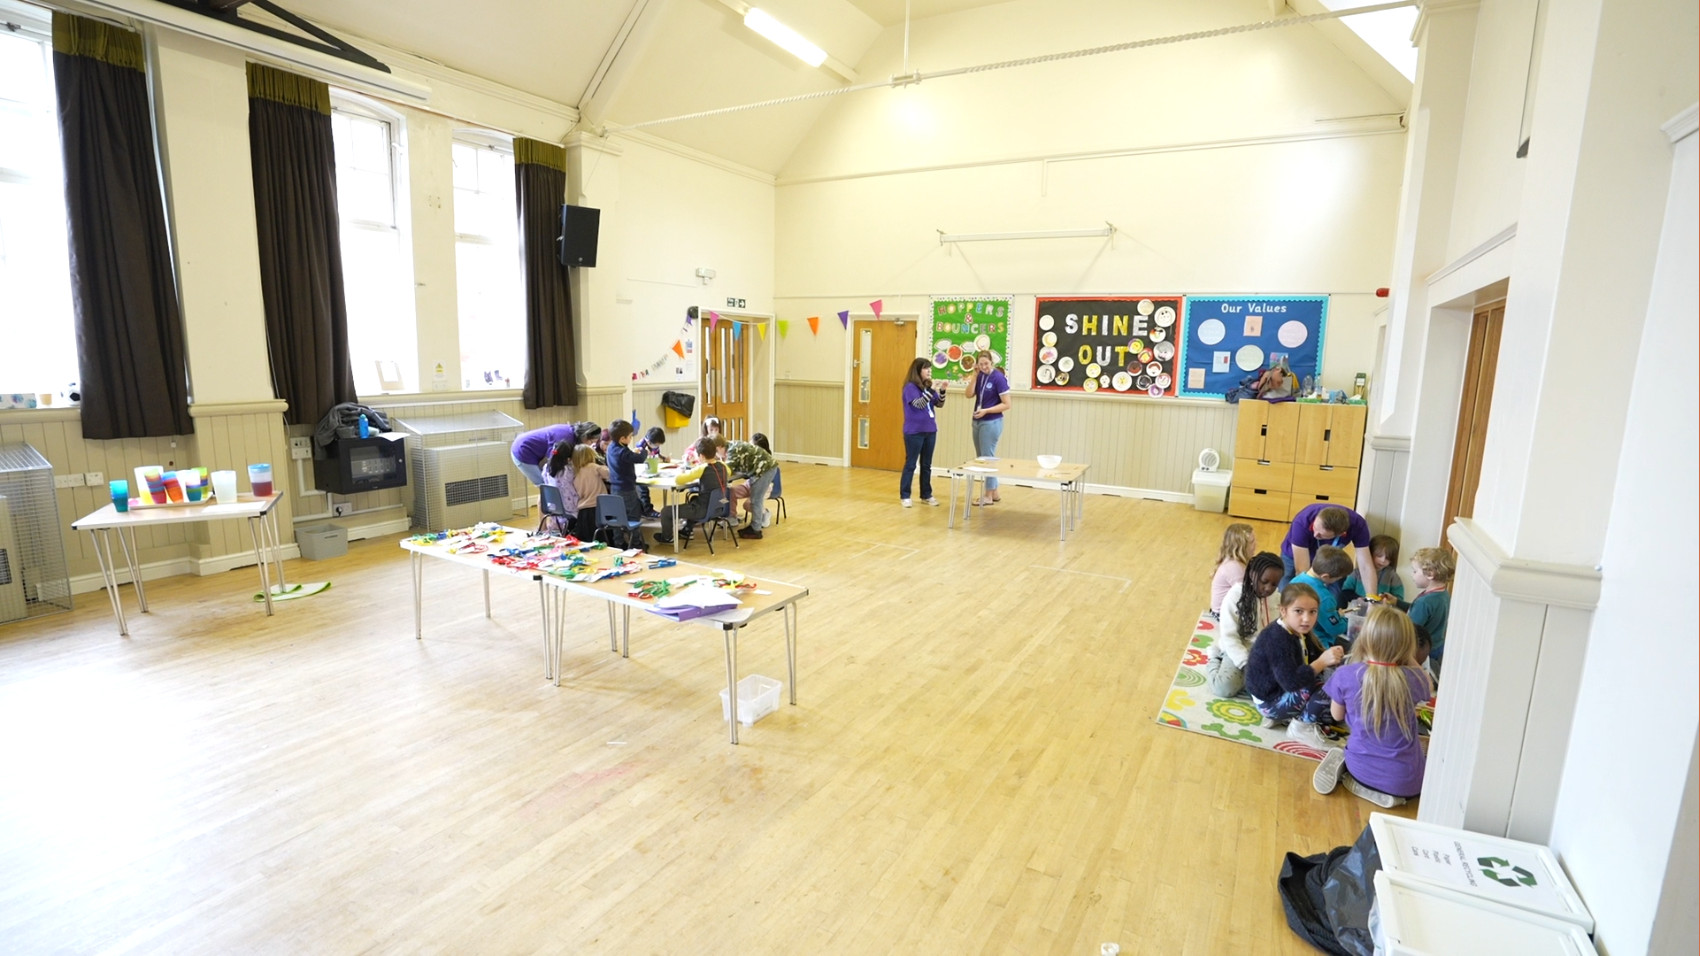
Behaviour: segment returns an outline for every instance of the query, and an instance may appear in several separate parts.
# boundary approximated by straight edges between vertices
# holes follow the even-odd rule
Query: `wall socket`
[[[84,473],[61,474],[54,474],[54,488],[59,489],[82,487],[85,483]]]
[[[344,502],[332,503],[332,512],[334,517],[342,517],[348,515],[352,510],[352,504]]]
[[[290,459],[295,460],[303,460],[311,458],[312,454],[311,437],[307,436],[290,437]]]
[[[98,486],[104,483],[104,473],[96,471],[93,471],[84,473],[84,481],[87,486]]]

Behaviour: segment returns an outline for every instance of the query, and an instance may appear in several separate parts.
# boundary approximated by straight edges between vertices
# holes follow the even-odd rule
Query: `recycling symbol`
[[[1478,858],[1477,863],[1483,875],[1503,885],[1511,887],[1524,886],[1532,887],[1538,885],[1534,875],[1524,868],[1504,859],[1489,856]],[[1494,867],[1502,869],[1509,867],[1512,875],[1501,876]]]

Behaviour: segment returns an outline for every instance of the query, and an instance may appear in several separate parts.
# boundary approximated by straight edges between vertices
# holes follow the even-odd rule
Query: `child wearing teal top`
[[[1371,538],[1369,547],[1374,567],[1378,570],[1377,591],[1367,592],[1356,569],[1345,579],[1340,589],[1340,601],[1347,604],[1355,597],[1371,596],[1375,593],[1392,596],[1401,607],[1405,607],[1405,589],[1398,572],[1400,542],[1390,535],[1376,535]]]
[[[1346,633],[1346,620],[1340,613],[1334,589],[1352,570],[1353,562],[1342,549],[1329,546],[1319,548],[1310,568],[1293,579],[1297,583],[1304,583],[1316,591],[1319,603],[1317,618],[1312,633],[1326,648],[1335,646]]]
[[[1414,553],[1411,563],[1413,583],[1420,591],[1411,604],[1409,614],[1413,623],[1422,627],[1428,632],[1432,645],[1429,660],[1430,668],[1438,679],[1441,670],[1449,608],[1449,587],[1456,569],[1451,553],[1443,548],[1423,548]]]

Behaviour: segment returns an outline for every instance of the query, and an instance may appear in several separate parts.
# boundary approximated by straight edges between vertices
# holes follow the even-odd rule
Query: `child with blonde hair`
[[[1210,610],[1219,616],[1224,596],[1234,584],[1244,579],[1248,562],[1256,552],[1255,531],[1249,524],[1235,523],[1229,525],[1224,532],[1211,584],[1211,599]]]
[[[1324,684],[1334,720],[1344,720],[1351,732],[1346,748],[1330,750],[1313,775],[1313,785],[1318,793],[1330,793],[1343,778],[1348,791],[1383,808],[1395,807],[1420,794],[1426,759],[1420,744],[1417,704],[1430,698],[1433,688],[1425,671],[1413,664],[1417,651],[1416,628],[1405,614],[1385,605],[1372,608],[1352,650],[1350,663],[1338,669]]]
[[[1449,586],[1456,570],[1451,552],[1442,548],[1422,548],[1412,555],[1411,566],[1413,583],[1420,593],[1412,601],[1409,612],[1411,622],[1422,627],[1429,633],[1432,646],[1429,657],[1430,668],[1438,679],[1441,669],[1449,610]]]

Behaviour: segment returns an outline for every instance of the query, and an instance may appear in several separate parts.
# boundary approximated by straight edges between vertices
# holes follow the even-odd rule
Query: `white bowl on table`
[[[1042,469],[1049,470],[1055,469],[1060,466],[1063,460],[1062,456],[1056,455],[1036,455],[1036,461]]]

